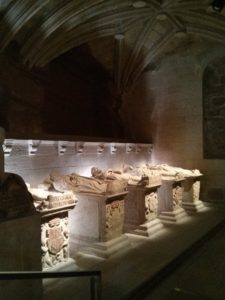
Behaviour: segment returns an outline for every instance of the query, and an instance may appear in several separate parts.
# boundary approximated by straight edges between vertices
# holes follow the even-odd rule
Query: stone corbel
[[[36,155],[38,148],[40,144],[40,141],[29,140],[28,143],[28,153],[30,156],[35,155]]]
[[[112,143],[110,145],[110,150],[111,154],[115,154],[117,152],[118,148],[116,144]]]
[[[126,144],[126,153],[130,153],[135,151],[136,146],[133,144]]]
[[[103,142],[101,145],[100,143],[97,147],[97,153],[99,154],[103,153],[103,152],[105,149]]]
[[[149,144],[148,147],[148,153],[152,154],[153,149],[153,145],[151,144]]]
[[[79,155],[80,154],[84,152],[84,145],[86,145],[82,142],[77,142],[75,146],[76,147],[76,151]]]
[[[67,149],[67,147],[65,143],[66,142],[60,142],[59,140],[58,145],[58,155],[64,155]]]
[[[143,149],[143,146],[139,144],[137,144],[136,147],[136,153],[140,153]]]
[[[11,155],[13,145],[13,141],[5,141],[3,145],[4,156],[5,155],[7,157]]]
[[[136,147],[136,153],[140,153],[140,152],[145,150],[146,151],[151,154],[153,149],[153,145],[151,144],[137,144]]]

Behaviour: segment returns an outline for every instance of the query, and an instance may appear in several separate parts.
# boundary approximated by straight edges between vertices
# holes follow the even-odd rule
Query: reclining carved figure
[[[126,191],[126,186],[127,186],[126,182],[122,182],[118,180],[109,181],[92,177],[81,176],[75,173],[73,173],[66,175],[57,175],[51,174],[45,182],[50,185],[50,188],[54,188],[54,190],[61,192],[68,190],[72,190],[74,192],[83,193],[106,194],[113,194],[120,193]]]
[[[91,172],[92,176],[97,179],[106,180],[117,180],[126,182],[129,185],[145,186],[148,185],[148,177],[146,176],[131,175],[131,174],[110,169],[104,172],[102,170],[95,167],[92,167]]]

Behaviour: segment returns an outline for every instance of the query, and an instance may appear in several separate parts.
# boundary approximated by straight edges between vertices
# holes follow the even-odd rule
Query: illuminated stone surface
[[[158,185],[150,187],[128,187],[128,193],[125,199],[125,232],[132,232],[136,233],[135,229],[136,229],[141,225],[145,223],[150,222],[157,218],[158,212],[158,201],[157,190],[159,186]]]
[[[114,242],[124,242],[123,238],[124,216],[124,199],[127,194],[127,192],[107,196],[81,193],[76,195],[78,200],[77,210],[69,212],[70,247],[71,251],[75,255],[77,251],[86,252],[97,256],[106,257],[111,254],[111,246],[113,246],[115,251],[117,250],[115,246]]]
[[[74,208],[77,202],[75,195],[72,191],[66,191],[62,193],[54,191],[50,191],[39,188],[30,188],[30,192],[32,195],[36,209],[40,213],[41,217],[41,227],[40,225],[41,236],[42,267],[44,269],[52,267],[60,263],[68,261],[69,256],[69,240],[68,217],[68,211]]]

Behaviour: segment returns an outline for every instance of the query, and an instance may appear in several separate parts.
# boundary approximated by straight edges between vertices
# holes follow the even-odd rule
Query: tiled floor
[[[190,246],[208,233],[214,227],[220,223],[225,219],[225,208],[211,208],[207,207],[194,215],[185,217],[179,223],[169,227],[165,227],[159,232],[150,238],[140,237],[129,235],[130,244],[130,248],[106,260],[96,258],[89,256],[81,256],[77,259],[57,268],[59,270],[102,270],[102,294],[103,300],[119,300],[130,299],[136,292],[140,291],[140,287],[148,282],[161,270]],[[186,266],[188,273],[185,268],[179,273],[182,280],[177,282],[173,277],[162,289],[159,285],[146,300],[163,299],[170,294],[171,298],[164,299],[187,299],[194,296],[187,292],[191,291],[196,292],[200,295],[204,294],[198,287],[200,283],[204,286],[206,284],[201,280],[201,273],[205,274],[209,270],[216,277],[216,271],[220,266],[220,270],[225,269],[224,261],[220,264],[215,265],[209,252],[203,260],[198,260],[197,265],[190,263]],[[90,292],[89,279],[80,278],[82,279],[72,279],[50,280],[46,281],[44,285],[44,300],[69,300],[78,299],[86,300],[90,299]],[[217,242],[214,240],[208,244],[214,249],[215,257],[222,253],[224,258],[225,242],[224,237],[224,245],[221,239],[220,249],[216,249]],[[182,291],[172,291],[176,287],[182,289]],[[219,277],[217,289],[222,283]],[[135,299],[143,299],[144,295],[139,298],[137,295]],[[182,298],[176,298],[182,294]],[[207,283],[209,288],[210,291],[210,284]]]

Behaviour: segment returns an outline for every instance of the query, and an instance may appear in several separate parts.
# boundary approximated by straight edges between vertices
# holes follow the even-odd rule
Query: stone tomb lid
[[[89,196],[96,198],[96,199],[98,198],[102,198],[102,200],[109,199],[119,198],[119,197],[123,196],[123,197],[127,195],[128,193],[128,191],[126,191],[122,192],[113,194],[106,194],[84,193],[85,192],[75,193],[79,198],[79,195],[85,195],[91,197]]]
[[[76,205],[77,201],[75,194],[71,191],[61,192],[55,192],[44,190],[40,188],[30,188],[29,190],[32,195],[35,205],[37,211],[38,211],[43,215],[47,213],[58,213],[58,212],[63,210],[65,211],[71,209]]]

